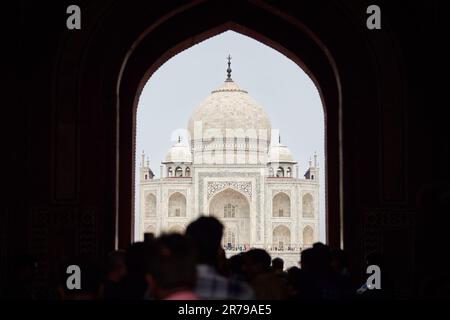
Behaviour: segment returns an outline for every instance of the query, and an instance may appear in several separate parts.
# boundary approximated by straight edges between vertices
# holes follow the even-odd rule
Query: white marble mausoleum
[[[246,91],[241,89],[231,78],[231,69],[228,67],[228,77],[224,83],[210,94],[193,112],[187,126],[187,135],[181,138],[169,149],[160,169],[160,177],[156,178],[143,153],[140,168],[140,187],[139,194],[140,216],[138,221],[140,233],[182,232],[191,221],[202,215],[214,215],[224,224],[223,246],[229,256],[252,247],[266,248],[273,258],[279,256],[285,260],[285,267],[297,265],[300,251],[319,240],[319,168],[316,154],[309,162],[307,172],[300,176],[297,163],[287,146],[282,144],[276,131],[271,129],[271,122],[264,110]]]

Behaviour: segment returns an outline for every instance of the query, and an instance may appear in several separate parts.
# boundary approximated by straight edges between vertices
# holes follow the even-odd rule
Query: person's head
[[[272,260],[272,270],[275,272],[282,272],[284,268],[284,260],[281,258],[277,257]]]
[[[146,266],[146,260],[149,254],[150,250],[150,244],[143,242],[135,242],[130,245],[126,253],[126,263],[128,274],[132,277],[140,277],[145,274]]]
[[[257,248],[252,249],[245,253],[244,258],[244,269],[247,276],[250,280],[261,274],[265,273],[270,272],[271,257],[265,250]]]
[[[219,220],[213,217],[207,217],[203,216],[188,225],[186,231],[186,235],[192,242],[195,247],[197,254],[197,263],[203,264],[207,264],[215,266],[217,265],[219,250],[221,247],[221,243],[223,232],[223,225]]]
[[[317,243],[312,246],[314,247],[301,251],[301,262],[302,270],[315,273],[321,273],[328,272],[330,268],[330,251],[328,246],[321,243]]]
[[[109,253],[107,258],[106,271],[106,277],[108,281],[114,282],[118,282],[123,279],[123,277],[127,274],[126,259],[126,252],[123,250],[116,250]]]
[[[148,293],[148,285],[146,279],[146,267],[148,259],[152,257],[153,252],[152,251],[153,247],[152,243],[137,242],[130,245],[126,253],[126,258],[127,274],[123,281],[123,287],[122,294],[125,299],[143,299]]]
[[[231,275],[235,275],[239,276],[243,275],[243,269],[244,257],[244,253],[240,253],[233,256],[228,259],[228,264],[229,270]]]
[[[101,283],[100,274],[100,270],[94,260],[90,257],[78,256],[80,257],[69,258],[62,266],[60,272],[60,276],[58,288],[58,292],[62,300],[94,300],[100,298],[100,289]]]
[[[153,259],[149,260],[147,264],[146,279],[155,298],[159,299],[163,299],[169,295],[178,291],[185,290],[192,290],[196,280],[195,257],[195,252],[191,243],[187,237],[180,234],[174,233],[172,234],[165,234],[158,238],[155,244]]]

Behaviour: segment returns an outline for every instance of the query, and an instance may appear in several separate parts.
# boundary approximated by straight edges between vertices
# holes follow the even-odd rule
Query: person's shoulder
[[[246,282],[235,279],[228,279],[229,289],[230,295],[231,295],[230,299],[245,300],[250,300],[254,299],[254,293],[252,287],[248,284]]]

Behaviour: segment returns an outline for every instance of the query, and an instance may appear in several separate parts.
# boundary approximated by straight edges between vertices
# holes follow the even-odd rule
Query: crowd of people
[[[224,228],[221,222],[213,217],[201,217],[189,224],[184,234],[175,233],[163,234],[155,239],[152,235],[147,235],[144,241],[131,244],[126,251],[120,250],[112,252],[107,257],[105,272],[101,272],[97,265],[91,258],[79,257],[66,261],[62,269],[57,291],[60,298],[69,300],[90,299],[116,300],[131,299],[170,300],[294,300],[334,300],[377,297],[390,298],[386,290],[364,290],[364,283],[360,286],[352,286],[345,253],[341,250],[332,250],[326,245],[317,242],[310,248],[301,251],[299,266],[284,270],[284,261],[280,258],[272,258],[264,249],[252,248],[227,258],[221,242]],[[81,274],[81,285],[79,289],[68,288],[66,267],[70,265],[80,266]]]

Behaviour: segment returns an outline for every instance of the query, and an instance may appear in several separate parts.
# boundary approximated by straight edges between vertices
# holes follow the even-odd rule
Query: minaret
[[[146,162],[145,160],[145,154],[143,150],[141,156],[140,171],[140,179],[141,181],[145,181],[151,179],[153,179],[154,175],[152,171],[149,166],[149,161],[148,156]]]
[[[319,164],[317,154],[317,152],[314,152],[313,159],[313,161],[310,156],[309,163],[309,167],[305,174],[305,178],[310,180],[314,180],[317,182],[319,182]]]

